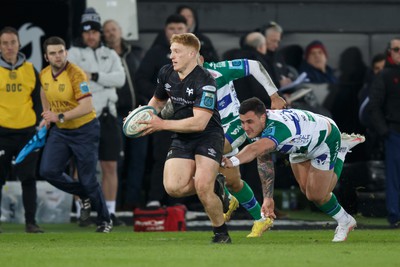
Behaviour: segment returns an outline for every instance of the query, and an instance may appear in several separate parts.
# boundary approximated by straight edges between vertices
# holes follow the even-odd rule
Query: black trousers
[[[0,128],[0,205],[1,203],[1,190],[7,179],[17,179],[21,181],[23,206],[25,210],[25,220],[27,224],[36,224],[35,218],[37,206],[36,175],[36,170],[39,153],[38,151],[30,153],[20,164],[16,165],[12,164],[13,159],[15,159],[19,152],[32,137],[35,133],[34,127],[21,130],[11,130],[3,128]]]

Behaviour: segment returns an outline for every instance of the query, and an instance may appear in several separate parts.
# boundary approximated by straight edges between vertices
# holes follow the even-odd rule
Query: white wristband
[[[235,156],[233,156],[229,158],[232,163],[233,166],[235,167],[240,165],[240,160]]]

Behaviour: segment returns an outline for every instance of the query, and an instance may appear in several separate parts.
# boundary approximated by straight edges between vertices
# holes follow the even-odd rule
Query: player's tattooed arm
[[[271,155],[270,153],[266,153],[257,157],[258,167],[258,171],[261,183],[264,198],[273,198],[274,185],[275,175],[274,167]]]

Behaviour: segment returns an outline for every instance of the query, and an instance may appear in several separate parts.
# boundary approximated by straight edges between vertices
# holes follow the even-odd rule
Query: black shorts
[[[122,140],[121,131],[116,118],[109,114],[107,119],[100,119],[100,131],[99,154],[99,160],[106,161],[118,161],[121,153],[122,145]]]
[[[201,155],[212,159],[220,163],[222,159],[224,142],[224,135],[219,133],[207,133],[202,136],[195,139],[185,140],[177,138],[173,139],[172,143],[167,155],[167,160],[173,158],[195,159],[195,155]]]

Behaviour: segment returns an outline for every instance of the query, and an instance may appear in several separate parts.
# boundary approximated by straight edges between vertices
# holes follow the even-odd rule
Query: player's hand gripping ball
[[[152,119],[152,115],[157,113],[155,109],[153,107],[149,106],[142,106],[133,110],[126,118],[123,125],[123,132],[127,137],[134,138],[138,137],[142,134],[143,130],[146,126],[146,124],[140,124],[137,122],[142,121],[149,121]]]

